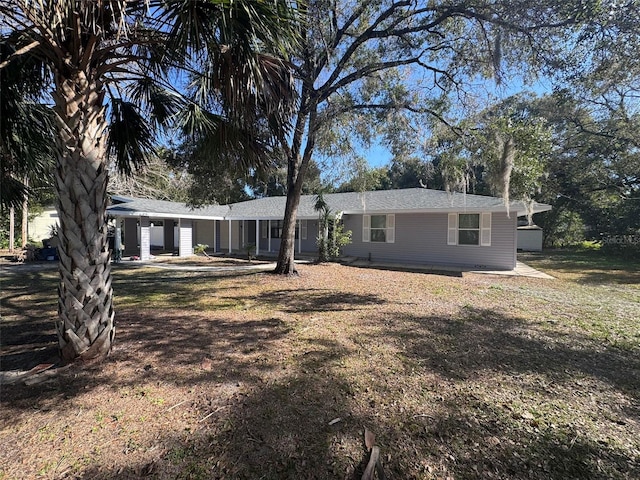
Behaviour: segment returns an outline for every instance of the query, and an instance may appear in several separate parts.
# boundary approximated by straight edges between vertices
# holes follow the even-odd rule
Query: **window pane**
[[[272,238],[276,239],[281,238],[282,227],[283,221],[277,220],[279,221],[271,221],[271,238]]]
[[[371,228],[386,228],[386,215],[372,215],[371,218]]]
[[[479,245],[479,230],[459,230],[459,245]]]
[[[459,228],[463,229],[467,228],[478,229],[479,227],[479,214],[459,214]]]
[[[371,239],[370,237],[371,242],[386,242],[386,231],[382,229],[372,229],[370,235]]]

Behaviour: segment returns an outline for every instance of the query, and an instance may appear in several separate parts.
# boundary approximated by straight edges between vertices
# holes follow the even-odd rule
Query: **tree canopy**
[[[422,3],[388,0],[363,0],[347,3],[330,0],[317,0],[301,6],[300,42],[286,54],[294,74],[299,98],[292,135],[278,128],[277,122],[270,122],[267,130],[287,164],[287,206],[277,272],[293,273],[293,244],[297,207],[308,166],[313,158],[344,158],[357,163],[362,161],[361,150],[380,138],[399,165],[424,154],[425,142],[441,124],[453,128],[472,111],[478,112],[474,95],[477,85],[487,81],[499,86],[528,82],[541,76],[566,72],[583,62],[586,45],[601,47],[602,55],[589,57],[594,61],[606,61],[604,38],[614,32],[622,21],[618,8],[609,9],[596,0],[571,2],[508,0],[486,3],[472,0]],[[492,163],[496,178],[511,179],[510,150],[514,137],[528,138],[529,151],[520,150],[520,154],[533,157],[535,148],[546,148],[548,143],[539,125],[517,122],[509,126],[496,117],[482,153],[495,157]],[[540,168],[536,166],[512,181],[530,194],[534,182],[539,184]],[[488,150],[489,140],[503,142],[502,154]],[[635,35],[626,23],[628,35]],[[534,137],[542,142],[535,147]]]
[[[62,360],[105,356],[110,350],[115,331],[106,218],[110,155],[120,171],[129,174],[153,151],[156,139],[164,126],[173,126],[193,138],[206,138],[232,160],[263,158],[259,132],[252,128],[260,118],[272,118],[285,125],[292,100],[288,70],[275,54],[288,49],[295,32],[291,28],[292,10],[286,1],[162,0],[0,0],[0,36],[13,51],[0,61],[0,72],[6,72],[24,57],[36,62],[45,74],[36,94],[52,105],[55,122],[56,164],[54,174],[60,227],[58,235],[60,276],[57,330]],[[185,80],[194,84],[183,95]],[[13,84],[26,78],[21,74]],[[233,157],[231,151],[243,153]]]

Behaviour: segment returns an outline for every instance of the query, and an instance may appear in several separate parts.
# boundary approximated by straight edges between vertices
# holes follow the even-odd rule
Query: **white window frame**
[[[385,227],[381,230],[385,231],[385,242],[372,241],[371,238],[371,215],[363,215],[363,234],[362,236],[363,242],[376,243],[395,243],[395,214],[382,214],[374,216],[385,216]]]
[[[457,245],[473,247],[480,246],[486,247],[491,245],[492,213],[490,212],[481,212],[477,213],[479,220],[478,237],[478,244],[465,244],[461,245],[459,242],[459,215],[476,213],[449,213],[448,216],[447,245]]]

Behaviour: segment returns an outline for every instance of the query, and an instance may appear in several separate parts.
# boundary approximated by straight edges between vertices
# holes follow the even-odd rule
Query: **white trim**
[[[395,243],[395,214],[386,214],[386,243]]]
[[[385,225],[386,226],[374,229],[384,231],[385,242],[373,242],[371,239],[371,215],[363,215],[363,242],[382,243],[395,243],[395,214],[374,214],[374,216],[380,216],[385,217]]]
[[[458,241],[457,242],[458,236],[458,213],[448,213],[448,228],[447,241],[447,245],[457,245]]]
[[[363,215],[362,241],[365,242],[370,242],[370,224],[371,222],[370,215]]]
[[[483,212],[480,217],[480,246],[491,246],[491,236],[492,214],[489,212]]]

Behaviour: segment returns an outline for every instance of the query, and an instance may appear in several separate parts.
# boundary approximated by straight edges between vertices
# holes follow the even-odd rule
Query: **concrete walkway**
[[[259,263],[243,265],[226,265],[222,266],[192,265],[185,265],[169,263],[163,263],[155,261],[149,262],[141,262],[135,262],[135,266],[156,268],[169,270],[203,272],[207,271],[222,272],[264,271],[274,270],[276,266],[276,262],[266,263]]]
[[[544,279],[554,279],[554,277],[539,271],[521,262],[517,262],[515,269],[506,271],[496,270],[474,270],[456,267],[437,265],[426,265],[379,262],[372,262],[351,257],[342,259],[341,263],[357,267],[366,268],[398,270],[461,276],[466,273],[524,277]],[[132,261],[126,260],[113,266],[117,268],[118,264],[125,267],[143,268],[147,267],[177,271],[208,272],[236,272],[271,271],[275,269],[276,262],[246,264],[242,265],[187,265],[176,263],[165,263],[157,258],[150,261]],[[3,264],[1,269],[3,275],[16,273],[20,271],[52,270],[57,268],[57,262],[40,262],[32,264]],[[312,263],[311,259],[299,259],[295,263]]]
[[[512,270],[473,270],[469,268],[457,267],[453,266],[406,264],[379,262],[372,262],[360,259],[345,259],[344,263],[352,266],[368,268],[377,268],[395,270],[403,270],[428,273],[437,273],[461,276],[466,273],[495,275],[524,277],[544,279],[554,279],[554,277],[539,271],[521,262],[516,262],[516,268]]]
[[[555,278],[543,272],[537,270],[523,263],[518,261],[514,270],[508,271],[473,271],[469,273],[501,275],[515,276],[535,278],[544,279],[553,279]]]

